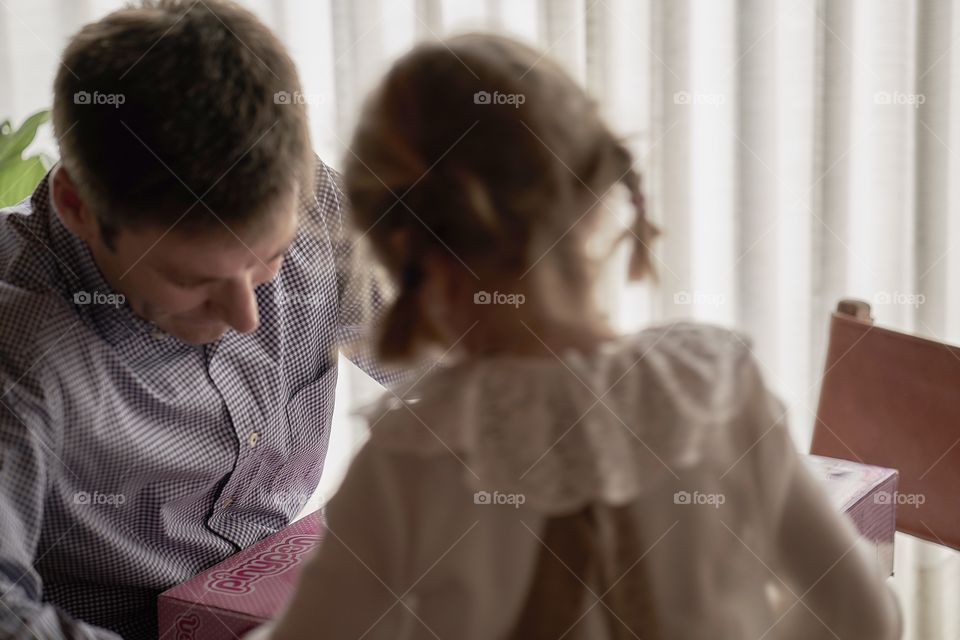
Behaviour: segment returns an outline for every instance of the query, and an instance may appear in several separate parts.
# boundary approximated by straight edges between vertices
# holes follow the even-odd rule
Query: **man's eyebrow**
[[[176,266],[167,270],[168,274],[177,280],[185,281],[195,285],[200,285],[215,282],[221,279],[219,276],[199,276],[195,277],[178,271]],[[272,262],[287,254],[289,252],[296,240],[296,234],[287,245],[283,249],[279,251],[271,258],[266,262]]]

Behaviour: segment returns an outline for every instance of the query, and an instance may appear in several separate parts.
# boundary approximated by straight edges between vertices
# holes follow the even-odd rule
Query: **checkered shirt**
[[[339,347],[358,339],[381,302],[374,287],[361,292],[347,285],[351,260],[338,177],[318,159],[316,192],[301,202],[301,229],[276,279],[256,288],[261,325],[247,336],[231,331],[213,344],[193,347],[163,333],[116,301],[83,242],[66,230],[51,207],[48,180],[44,180],[30,199],[0,212],[0,638],[157,638],[156,595],[289,524],[316,488],[323,468],[333,412]],[[362,348],[352,359],[385,385],[398,376],[380,370]]]

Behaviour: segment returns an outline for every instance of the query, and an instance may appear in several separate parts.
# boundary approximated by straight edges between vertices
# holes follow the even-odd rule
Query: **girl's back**
[[[371,411],[372,434],[327,511],[332,534],[303,576],[299,593],[276,638],[307,638],[317,629],[330,638],[654,638],[672,639],[891,638],[896,612],[873,567],[856,548],[853,528],[836,515],[789,442],[782,405],[767,392],[745,341],[735,333],[712,327],[675,323],[604,345],[592,354],[567,353],[552,357],[494,357],[431,372],[416,385],[417,401],[401,403],[392,395]]]
[[[330,535],[303,574],[298,595],[276,631],[277,638],[588,638],[697,639],[828,638],[883,640],[897,635],[896,609],[876,570],[859,552],[852,526],[833,510],[790,443],[782,405],[769,394],[744,338],[719,328],[682,324],[653,328],[631,337],[617,337],[599,305],[598,275],[619,243],[605,238],[628,201],[633,217],[620,234],[633,242],[629,274],[638,279],[653,273],[655,227],[648,222],[632,154],[605,126],[594,103],[559,67],[534,50],[504,38],[474,35],[421,46],[397,62],[372,96],[358,126],[344,172],[355,227],[369,242],[397,289],[378,344],[381,357],[409,361],[424,347],[440,348],[447,362],[428,372],[403,399],[392,394],[371,413],[371,435],[328,508]]]

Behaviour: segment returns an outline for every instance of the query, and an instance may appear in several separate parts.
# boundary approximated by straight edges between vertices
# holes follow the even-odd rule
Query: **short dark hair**
[[[63,163],[84,199],[92,206],[106,235],[121,228],[177,224],[196,229],[211,228],[220,221],[242,225],[254,222],[262,210],[291,188],[311,189],[314,163],[305,108],[301,100],[289,99],[301,91],[296,67],[278,38],[251,12],[225,0],[146,0],[135,6],[119,10],[83,27],[66,46],[54,86],[53,121]]]

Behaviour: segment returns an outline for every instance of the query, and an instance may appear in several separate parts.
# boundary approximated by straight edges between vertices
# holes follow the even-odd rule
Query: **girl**
[[[370,99],[354,138],[344,177],[356,227],[369,241],[400,290],[383,327],[379,350],[385,358],[411,361],[431,346],[445,352],[441,364],[423,376],[405,398],[389,394],[370,414],[371,435],[327,509],[329,535],[302,574],[296,596],[270,633],[275,640],[360,638],[525,639],[590,638],[694,639],[827,638],[882,640],[899,637],[899,611],[875,568],[858,547],[853,525],[835,512],[790,442],[781,403],[769,393],[743,336],[718,328],[681,322],[620,337],[604,319],[595,284],[612,247],[597,246],[619,200],[634,205],[632,277],[652,274],[650,243],[657,232],[647,220],[631,155],[601,121],[594,103],[558,66],[524,45],[499,37],[471,35],[419,47],[396,64]]]

